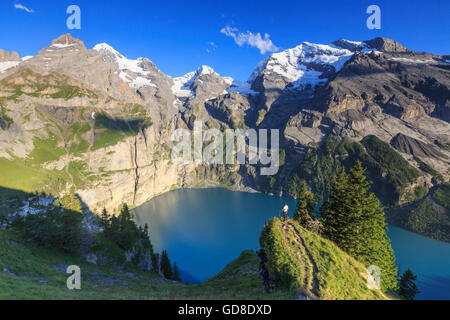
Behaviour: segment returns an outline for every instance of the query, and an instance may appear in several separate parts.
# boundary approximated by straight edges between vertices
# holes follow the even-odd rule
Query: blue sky
[[[273,51],[287,49],[306,41],[320,43],[329,43],[341,37],[353,40],[365,40],[380,36],[393,38],[412,50],[432,52],[438,54],[450,54],[450,0],[407,1],[399,0],[380,1],[376,0],[332,1],[243,0],[239,1],[231,0],[190,1],[116,0],[105,1],[65,0],[52,1],[40,0],[2,0],[0,4],[0,48],[17,51],[21,56],[34,55],[59,35],[69,32],[75,37],[80,38],[90,49],[97,43],[106,42],[129,58],[148,57],[164,72],[172,76],[179,76],[191,71],[203,64],[209,65],[223,76],[231,76],[240,80],[246,80],[258,62]],[[71,3],[81,7],[81,30],[68,30],[66,26],[66,9]],[[374,3],[381,8],[381,30],[369,30],[366,26],[366,8]],[[229,33],[244,40],[261,38],[258,42],[263,50],[246,44],[239,46],[233,38],[220,31],[228,26]]]

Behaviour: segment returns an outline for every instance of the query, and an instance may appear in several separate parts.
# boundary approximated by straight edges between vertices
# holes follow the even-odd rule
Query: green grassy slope
[[[33,245],[32,243],[23,241],[17,234],[10,230],[0,230],[0,299],[240,299],[288,299],[293,297],[288,291],[280,290],[270,294],[264,290],[261,279],[257,275],[259,264],[256,254],[251,251],[246,251],[237,259],[231,263],[217,276],[204,283],[195,285],[168,282],[155,274],[142,272],[132,265],[126,265],[122,271],[117,266],[96,265],[89,263],[75,255],[65,254]],[[69,274],[64,273],[68,265],[79,265],[82,275],[81,290],[67,290],[66,283]]]
[[[29,164],[21,159],[8,160],[4,158],[0,158],[0,189],[1,187],[0,198],[8,198],[15,195],[14,189],[17,193],[41,191],[49,192],[56,192],[62,189],[65,185],[69,178],[63,170],[48,170],[41,167],[28,165]]]
[[[286,223],[275,217],[263,230],[260,240],[261,247],[267,258],[265,266],[276,288],[295,288],[300,296],[307,296],[322,299],[339,299],[378,300],[392,298],[380,291],[368,289],[366,282],[368,276],[365,267],[340,249],[336,245],[314,233],[310,232],[291,220]]]

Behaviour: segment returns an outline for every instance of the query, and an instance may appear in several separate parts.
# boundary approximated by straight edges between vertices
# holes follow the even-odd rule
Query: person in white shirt
[[[289,207],[288,206],[286,202],[285,201],[283,209],[279,210],[283,212],[284,216],[284,220],[287,221],[287,216]]]

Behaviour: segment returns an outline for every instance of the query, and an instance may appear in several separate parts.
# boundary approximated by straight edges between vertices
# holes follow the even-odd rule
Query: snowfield
[[[0,73],[2,73],[11,68],[17,67],[20,63],[22,61],[3,61],[5,62],[0,62]]]
[[[110,62],[115,62],[119,71],[118,73],[120,78],[125,82],[129,84],[131,88],[138,89],[146,86],[149,87],[157,87],[151,81],[150,77],[149,79],[150,72],[146,70],[142,67],[143,62],[145,58],[140,58],[133,60],[128,59],[121,54],[109,45],[105,43],[95,45],[93,49],[99,52],[103,56],[103,60]]]
[[[173,104],[179,105],[179,101],[196,95],[191,86],[202,75],[214,74],[219,77],[229,86],[222,94],[236,92],[247,95],[254,95],[259,94],[251,89],[253,82],[260,76],[272,76],[283,79],[290,85],[286,86],[292,90],[303,90],[328,81],[327,77],[331,74],[339,71],[348,60],[358,51],[366,53],[374,52],[380,54],[382,53],[370,48],[364,42],[341,39],[338,45],[327,45],[304,42],[294,48],[275,53],[262,60],[257,66],[246,82],[241,82],[229,77],[222,77],[209,66],[203,65],[196,70],[179,77],[172,78],[173,82],[171,89],[174,96],[178,98]],[[128,59],[106,43],[96,44],[93,49],[99,52],[105,61],[111,62],[117,66],[117,75],[132,88],[137,89],[144,87],[157,87],[152,82],[149,71],[145,70],[143,62],[148,61],[145,57],[134,60]],[[425,62],[416,61],[416,63],[429,63]]]
[[[320,83],[328,81],[324,78],[320,78],[323,73],[323,66],[328,66],[333,68],[335,72],[339,71],[348,59],[349,60],[355,52],[329,45],[314,44],[308,42],[304,42],[297,47],[273,54],[258,64],[248,81],[250,83],[263,73],[273,73],[280,77],[284,78],[287,82],[292,83],[292,88],[301,89],[309,85],[314,86]]]

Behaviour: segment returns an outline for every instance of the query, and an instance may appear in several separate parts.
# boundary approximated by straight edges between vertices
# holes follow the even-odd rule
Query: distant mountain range
[[[387,207],[394,207],[426,198],[429,189],[447,182],[450,176],[450,57],[411,51],[394,40],[382,38],[359,42],[340,39],[328,45],[304,42],[294,48],[270,55],[258,64],[246,83],[219,75],[211,67],[203,66],[181,77],[173,78],[163,73],[147,57],[130,60],[105,43],[88,50],[81,41],[66,34],[56,39],[35,56],[20,58],[17,53],[0,50],[0,171],[6,178],[1,185],[12,190],[43,191],[58,196],[74,184],[83,202],[91,209],[115,209],[123,202],[136,206],[161,193],[179,187],[224,186],[240,190],[259,191],[295,197],[300,182],[305,179],[321,201],[327,196],[332,179],[340,166],[350,167],[358,158],[365,165],[369,178],[374,181],[373,189]],[[170,162],[171,136],[178,127],[192,130],[194,121],[203,121],[205,128],[280,129],[281,167],[276,176],[260,176],[258,165],[241,165],[174,164]],[[438,228],[450,228],[447,209],[434,223],[424,219],[423,224],[437,223]],[[433,202],[440,211],[443,207],[437,202]]]

